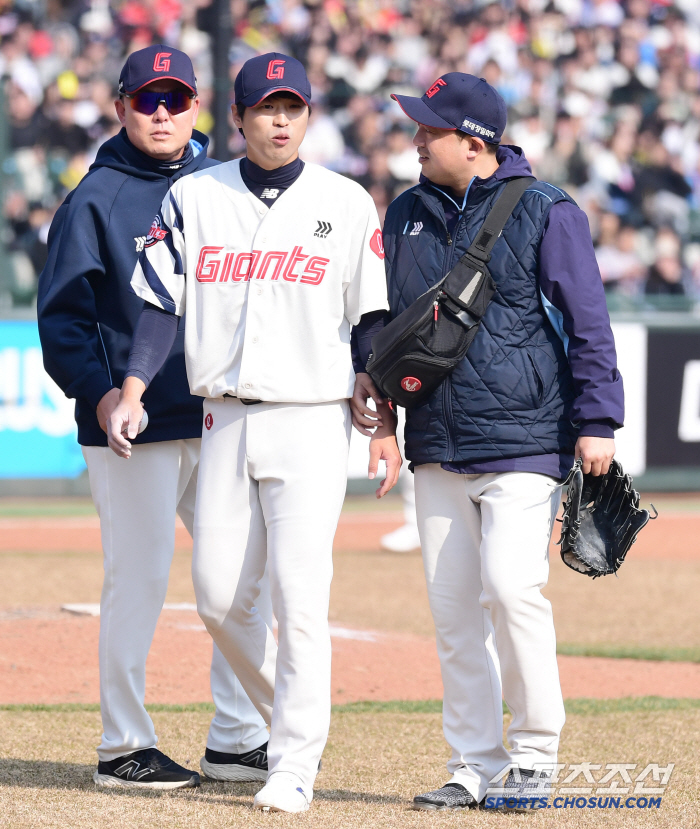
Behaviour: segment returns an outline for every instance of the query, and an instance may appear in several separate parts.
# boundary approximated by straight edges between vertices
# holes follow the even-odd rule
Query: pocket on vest
[[[531,371],[531,386],[533,393],[533,407],[538,408],[542,405],[544,398],[545,383],[541,372],[532,354],[528,351],[525,355]]]

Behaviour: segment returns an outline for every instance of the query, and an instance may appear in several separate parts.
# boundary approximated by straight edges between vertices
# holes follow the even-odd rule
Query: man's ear
[[[121,98],[114,101],[115,109],[118,119],[121,125],[125,126],[126,117],[125,116],[125,107],[123,102]]]
[[[467,156],[468,160],[473,161],[485,150],[485,143],[480,139],[473,136],[467,136],[466,141],[468,145],[467,152]]]
[[[239,115],[235,104],[231,104],[231,110],[234,124],[239,130],[243,128],[243,123],[242,119]]]

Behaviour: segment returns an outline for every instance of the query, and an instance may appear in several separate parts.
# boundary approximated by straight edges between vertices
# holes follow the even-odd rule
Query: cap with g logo
[[[174,80],[183,84],[196,94],[197,88],[193,65],[188,55],[181,51],[159,43],[134,52],[127,58],[119,77],[119,93],[133,94],[150,83],[160,80]]]
[[[246,60],[234,82],[235,103],[250,107],[255,106],[268,96],[276,92],[286,91],[294,93],[308,105],[311,99],[311,87],[303,65],[296,59],[281,53],[272,52]]]
[[[443,75],[431,86],[421,98],[392,94],[392,98],[397,101],[406,115],[417,123],[436,128],[458,130],[480,138],[489,143],[499,143],[506,125],[507,113],[505,101],[496,90],[483,79],[466,73],[452,72]]]

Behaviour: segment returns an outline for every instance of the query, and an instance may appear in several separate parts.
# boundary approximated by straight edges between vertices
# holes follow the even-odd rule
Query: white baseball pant
[[[556,657],[555,635],[551,605],[540,593],[548,578],[548,543],[560,500],[560,490],[555,480],[545,475],[518,472],[474,475],[462,475],[443,470],[439,464],[428,464],[415,467],[417,514],[430,604],[435,626],[444,689],[443,724],[445,737],[453,752],[447,766],[453,781],[462,784],[480,801],[491,781],[512,762],[525,769],[556,762],[559,737],[565,718]],[[507,737],[512,750],[508,753],[503,744],[502,696],[513,714]]]
[[[263,403],[247,406],[234,398],[206,399],[194,537],[193,574],[199,614],[259,711],[271,726],[268,750],[269,774],[289,771],[298,777],[309,800],[329,729],[331,647],[328,623],[329,592],[332,575],[332,544],[345,493],[350,420],[347,400],[321,404]],[[255,610],[260,580],[267,564],[273,610],[278,623],[279,649],[269,626]]]
[[[104,731],[97,755],[106,762],[133,751],[157,745],[153,722],[144,707],[146,660],[167,590],[169,572],[174,550],[176,510],[192,535],[200,438],[134,445],[129,461],[119,458],[108,447],[83,447],[94,502],[99,515],[104,558],[104,580],[102,589],[99,651],[101,712]],[[217,752],[244,753],[262,745],[268,738],[266,726],[218,649],[214,646],[211,669],[211,687],[216,709],[206,744]]]

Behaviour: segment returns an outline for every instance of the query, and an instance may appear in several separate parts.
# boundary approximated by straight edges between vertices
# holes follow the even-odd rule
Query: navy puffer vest
[[[549,208],[558,201],[573,201],[566,194],[549,184],[533,181],[513,212],[493,250],[488,268],[498,288],[466,357],[424,405],[409,411],[405,433],[407,458],[415,464],[454,461],[480,461],[555,453],[573,453],[578,430],[569,420],[570,405],[574,397],[573,381],[563,344],[547,318],[538,285],[538,249]],[[450,240],[440,197],[430,183],[422,183],[400,195],[388,208],[384,230],[390,306],[393,317],[402,311],[422,293],[441,279],[467,250],[507,180],[496,175],[470,190],[465,210]]]

